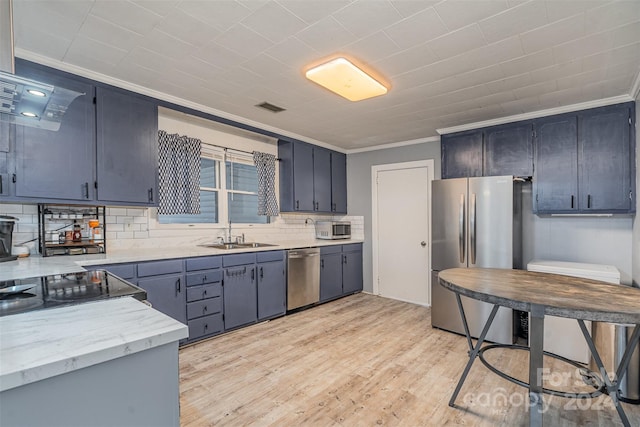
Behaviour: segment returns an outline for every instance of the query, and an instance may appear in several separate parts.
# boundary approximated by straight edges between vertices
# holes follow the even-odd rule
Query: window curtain
[[[275,165],[276,159],[274,155],[260,152],[253,152],[253,158],[258,176],[258,215],[275,216],[279,215],[279,209],[275,191]]]
[[[198,139],[176,134],[169,134],[160,129],[159,134],[159,204],[158,213],[166,215],[185,214],[200,215],[200,162],[202,142]]]

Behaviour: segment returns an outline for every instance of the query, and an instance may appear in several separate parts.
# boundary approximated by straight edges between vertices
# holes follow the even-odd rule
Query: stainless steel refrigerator
[[[432,181],[432,278],[431,282],[432,326],[464,335],[462,323],[454,293],[441,286],[438,281],[438,272],[450,268],[522,268],[522,256],[521,185],[510,176],[447,179]],[[472,337],[478,337],[490,313],[492,305],[462,296],[463,306]],[[514,323],[512,310],[501,306],[487,337],[489,341],[511,344],[514,340]]]

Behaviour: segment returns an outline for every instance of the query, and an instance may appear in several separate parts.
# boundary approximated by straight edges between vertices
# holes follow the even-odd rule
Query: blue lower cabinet
[[[328,301],[343,296],[362,291],[363,287],[362,258],[362,243],[321,247],[320,284],[320,302]]]
[[[218,334],[222,333],[224,330],[224,325],[222,313],[218,313],[213,315],[197,318],[188,322],[189,336],[189,341],[194,341]]]
[[[322,248],[321,248],[320,271],[320,302],[328,301],[342,296],[342,255],[340,251],[331,253],[323,253]],[[339,245],[337,248],[340,249]]]
[[[145,277],[138,280],[138,286],[144,289],[147,293],[147,299],[153,308],[183,323],[187,324],[186,311],[186,288],[182,274],[171,274],[167,275]]]
[[[358,250],[342,253],[342,270],[343,294],[350,294],[362,291],[363,287],[362,256],[361,248]]]
[[[240,265],[224,268],[223,281],[223,292],[224,330],[230,330],[245,325],[257,322],[257,283],[255,263],[252,264]]]
[[[280,316],[285,314],[286,310],[286,281],[284,261],[283,259],[279,261],[266,262],[257,264],[258,287],[257,288],[258,314],[258,320],[263,320]]]

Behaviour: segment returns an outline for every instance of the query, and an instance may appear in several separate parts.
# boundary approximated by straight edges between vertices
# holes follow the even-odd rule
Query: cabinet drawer
[[[216,297],[200,301],[192,302],[187,304],[187,319],[189,320],[222,312],[222,297]]]
[[[175,273],[181,273],[183,261],[179,259],[177,260],[171,260],[161,261],[142,263],[138,264],[138,277],[142,277]]]
[[[256,254],[257,262],[281,261],[284,259],[284,251],[267,251],[265,252],[257,252]]]
[[[189,336],[189,340],[193,340],[202,337],[223,332],[224,327],[221,313],[203,317],[193,320],[188,321]]]
[[[222,296],[222,287],[220,283],[215,283],[199,286],[192,286],[187,289],[187,302],[191,302],[216,297]]]
[[[108,272],[117,276],[123,279],[131,279],[136,277],[135,264],[116,264],[112,265],[101,266],[98,268],[108,271]]]
[[[197,273],[191,273],[186,275],[186,280],[187,286],[192,286],[205,284],[210,283],[218,282],[222,280],[222,270],[208,270]]]
[[[208,256],[210,257],[205,257],[191,258],[186,260],[186,271],[204,270],[207,269],[220,268],[222,264],[222,256]]]
[[[355,252],[362,251],[362,244],[360,243],[357,243],[353,244],[347,244],[342,246],[342,252]]]
[[[245,253],[241,254],[227,255],[223,256],[223,266],[226,267],[236,266],[239,265],[254,264],[256,259],[256,255],[254,251],[253,253]]]
[[[331,245],[329,246],[324,246],[320,247],[320,251],[321,255],[336,253],[340,253],[342,250],[342,245]]]

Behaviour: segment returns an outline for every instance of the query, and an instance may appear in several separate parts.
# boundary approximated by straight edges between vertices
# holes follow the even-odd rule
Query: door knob
[[[421,241],[420,245],[423,247],[426,247],[427,243],[425,241]]]

